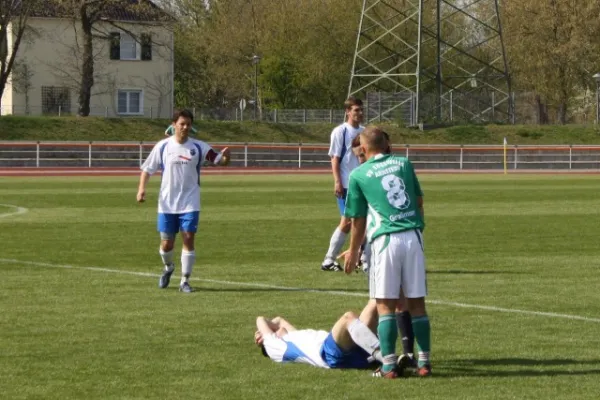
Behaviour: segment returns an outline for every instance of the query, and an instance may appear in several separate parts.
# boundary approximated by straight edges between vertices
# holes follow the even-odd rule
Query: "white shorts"
[[[369,274],[369,283],[370,297],[377,299],[399,299],[401,287],[406,298],[418,298],[427,296],[425,259],[423,249],[423,241],[421,233],[416,230],[411,230],[377,237],[372,243],[371,252],[371,262]]]

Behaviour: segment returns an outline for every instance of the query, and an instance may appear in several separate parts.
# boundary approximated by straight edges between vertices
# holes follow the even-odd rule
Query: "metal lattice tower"
[[[356,95],[366,100],[366,118],[368,122],[380,120],[402,120],[412,125],[422,122],[462,121],[477,122],[514,122],[510,82],[500,20],[498,0],[363,0],[363,4],[349,86],[348,95]]]

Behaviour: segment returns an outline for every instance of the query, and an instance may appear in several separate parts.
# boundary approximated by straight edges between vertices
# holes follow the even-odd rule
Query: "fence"
[[[397,93],[403,95],[392,100],[373,97],[365,98],[365,120],[369,122],[391,121],[399,124],[414,125],[414,98],[404,93]],[[281,123],[341,123],[344,119],[344,112],[343,108],[335,109],[260,109],[256,109],[256,119],[262,122]],[[538,104],[535,94],[521,92],[513,94],[516,124],[534,124],[543,120],[553,124],[557,122],[557,105],[549,104]],[[217,108],[205,108],[189,106],[197,120],[239,121],[249,121],[255,119],[253,104],[249,104],[243,111],[235,105],[231,105]],[[581,123],[594,123],[596,115],[596,105],[593,93],[587,93],[574,99],[569,109],[568,122]],[[100,117],[147,118],[170,118],[171,112],[164,107],[145,107],[140,110],[140,114],[132,115],[118,115],[114,106],[108,107],[91,106],[90,116]],[[70,116],[76,112],[76,108],[72,107],[67,111],[58,106],[50,112],[42,110],[40,106],[34,107],[0,105],[0,114]],[[460,103],[454,104],[454,97],[450,96],[444,101],[443,108],[444,121],[465,122],[466,114],[461,112]],[[492,111],[485,115],[491,120],[506,118],[502,113]],[[423,96],[423,104],[435,103],[435,98]],[[476,102],[476,98],[469,99]]]
[[[0,167],[138,167],[148,155],[155,143],[142,142],[21,142],[0,141]],[[407,156],[418,169],[449,170],[503,170],[504,160],[503,146],[459,145],[395,145],[393,149],[395,153]],[[329,168],[328,145],[322,144],[217,143],[212,145],[216,148],[230,147],[232,154],[231,165],[235,167],[305,168]],[[600,145],[588,146],[571,145],[551,146],[518,146],[514,145],[507,148],[506,160],[511,170],[551,169],[560,170],[579,170],[600,169]]]

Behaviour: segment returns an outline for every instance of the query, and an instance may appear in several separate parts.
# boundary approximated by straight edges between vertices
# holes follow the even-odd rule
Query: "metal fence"
[[[395,153],[407,156],[418,169],[449,170],[503,170],[505,159],[510,170],[552,169],[557,170],[581,170],[600,169],[600,145],[588,146],[573,145],[549,146],[508,146],[505,155],[503,146],[459,145],[395,145],[393,149]],[[0,167],[113,167],[117,168],[132,167],[139,167],[148,155],[155,143],[143,142],[20,142],[0,141]],[[277,144],[255,143],[214,143],[215,148],[229,147],[232,153],[231,166],[239,167],[299,168],[304,169],[329,167],[328,144]]]
[[[188,106],[198,120],[237,121],[247,121],[256,120],[275,123],[341,123],[344,119],[344,109],[259,109],[255,112],[253,103],[241,110],[236,104],[217,108],[207,108]],[[365,120],[374,123],[384,121],[392,122],[402,125],[415,125],[414,98],[408,91],[393,99],[372,96],[365,100]],[[514,123],[519,124],[535,124],[543,120],[552,123],[558,122],[557,105],[551,104],[540,104],[534,93],[519,92],[513,94],[515,114]],[[571,101],[567,122],[580,123],[594,123],[596,115],[596,104],[593,94],[587,93]],[[119,115],[114,107],[92,107],[89,115],[97,117],[148,118],[169,118],[172,112],[164,107],[144,107],[139,114]],[[32,107],[1,105],[0,114],[70,116],[77,112],[75,107],[65,111],[58,106],[50,112],[45,112],[39,107]],[[460,112],[460,105],[453,104],[453,98],[451,95],[443,104],[444,119],[456,123],[462,123],[464,114]],[[490,112],[488,116],[493,122],[496,117],[499,123],[506,115]]]

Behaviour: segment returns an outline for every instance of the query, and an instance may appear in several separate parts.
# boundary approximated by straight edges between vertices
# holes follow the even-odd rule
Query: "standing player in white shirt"
[[[164,264],[164,270],[159,282],[159,288],[167,288],[174,269],[174,245],[176,234],[181,231],[183,242],[181,258],[182,275],[179,290],[186,293],[192,292],[189,281],[195,259],[194,241],[199,219],[200,203],[200,171],[204,161],[223,166],[229,164],[230,154],[228,147],[219,153],[205,142],[188,137],[193,121],[193,114],[188,110],[182,110],[175,114],[174,122],[175,134],[157,143],[142,166],[137,198],[137,202],[145,202],[146,186],[150,176],[158,170],[162,170],[162,178],[159,193],[157,227],[161,237],[160,255]]]
[[[330,146],[328,154],[331,158],[331,163],[334,180],[334,193],[336,197],[341,216],[340,222],[331,236],[329,248],[322,263],[321,268],[324,271],[342,271],[343,269],[336,260],[345,242],[347,234],[350,232],[350,219],[344,217],[345,201],[347,191],[350,172],[359,165],[359,161],[352,149],[352,141],[361,133],[364,128],[361,124],[363,120],[363,104],[361,100],[350,96],[344,103],[346,122],[336,127],[331,133]]]

